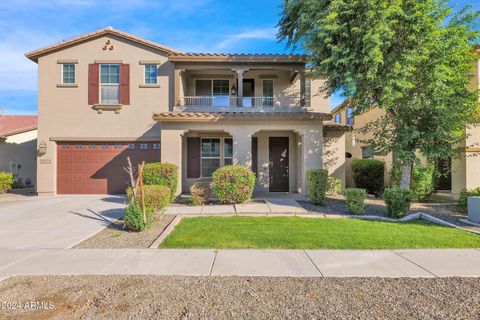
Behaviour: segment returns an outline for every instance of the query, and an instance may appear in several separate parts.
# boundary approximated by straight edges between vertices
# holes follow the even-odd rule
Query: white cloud
[[[241,32],[230,36],[226,36],[224,40],[220,41],[215,47],[216,50],[221,50],[232,49],[238,46],[242,41],[247,40],[254,40],[252,39],[261,40],[276,40],[276,28],[264,28],[262,29],[253,29]]]

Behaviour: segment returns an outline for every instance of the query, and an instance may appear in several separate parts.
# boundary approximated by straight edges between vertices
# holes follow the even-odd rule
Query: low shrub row
[[[456,207],[459,212],[463,213],[467,213],[468,209],[468,197],[473,196],[480,196],[480,187],[477,187],[477,188],[470,190],[465,189],[465,188],[461,190],[459,198]]]
[[[145,164],[143,170],[142,175],[143,185],[158,185],[168,187],[171,193],[170,200],[173,200],[175,197],[178,184],[178,168],[176,165],[168,163],[156,162],[158,163],[149,163]]]
[[[328,170],[324,169],[308,169],[307,172],[307,189],[309,198],[313,204],[318,205],[323,205],[325,200],[325,196],[327,191],[328,185]]]
[[[384,200],[387,207],[388,215],[394,218],[399,218],[403,216],[408,213],[410,209],[411,199],[411,194],[410,190],[405,189],[401,189],[397,187],[393,187],[391,188],[386,188],[384,192]]]
[[[191,204],[194,206],[207,204],[211,196],[212,191],[211,188],[211,183],[207,181],[197,181],[197,182],[193,184],[190,188],[191,198]]]
[[[353,177],[355,184],[357,188],[365,189],[367,193],[372,194],[382,194],[384,187],[384,162],[380,160],[374,159],[356,159],[352,161],[352,169]]]
[[[6,193],[7,192],[11,189],[14,182],[13,178],[13,174],[8,172],[0,172],[0,194]]]
[[[255,174],[249,169],[243,166],[237,165],[230,165],[219,168],[212,174],[212,186],[217,199],[222,203],[242,203],[250,199],[251,199],[256,181]]]
[[[348,210],[351,214],[358,215],[363,215],[365,210],[365,205],[366,191],[365,189],[355,188],[347,188],[345,192],[347,206]]]

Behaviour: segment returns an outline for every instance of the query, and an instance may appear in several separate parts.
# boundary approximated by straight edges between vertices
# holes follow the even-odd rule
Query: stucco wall
[[[151,119],[154,112],[168,111],[173,104],[173,65],[167,61],[166,53],[154,50],[114,36],[105,36],[85,42],[80,45],[70,47],[39,58],[38,63],[38,143],[44,141],[47,145],[47,153],[38,159],[38,194],[53,194],[56,189],[56,144],[51,138],[94,140],[100,138],[107,141],[113,139],[131,141],[137,139],[160,139],[159,125]],[[99,115],[88,103],[88,65],[93,63],[97,60],[119,62],[130,64],[130,104],[123,107],[118,115],[111,111],[105,111]],[[65,88],[57,87],[61,82],[61,64],[57,63],[58,59],[67,60],[78,60],[76,67],[76,88]],[[139,88],[144,82],[144,66],[138,63],[143,60],[159,61],[158,80],[159,88]],[[114,50],[102,50],[107,39],[114,45]]]
[[[329,170],[329,175],[340,179],[342,183],[342,188],[345,188],[346,182],[346,163],[345,159],[346,143],[346,133],[339,131],[332,131],[324,130],[324,167]]]
[[[17,177],[21,179],[24,185],[27,179],[31,179],[31,184],[35,186],[36,176],[36,166],[37,130],[33,130],[17,134],[10,136],[4,141],[0,141],[0,171],[11,172],[11,162],[13,161],[22,167],[17,170]]]

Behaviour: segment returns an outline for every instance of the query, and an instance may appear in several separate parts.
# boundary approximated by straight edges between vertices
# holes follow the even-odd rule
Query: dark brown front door
[[[451,172],[451,158],[447,158],[449,159],[440,159],[437,165],[437,169],[439,174],[438,180],[437,178],[436,190],[451,190],[452,179]]]
[[[160,162],[160,152],[159,143],[145,142],[140,143],[116,142],[59,142],[57,145],[57,194],[124,194],[128,181],[128,176],[123,168],[127,166],[127,158],[129,156],[135,169],[141,161],[149,162]]]
[[[289,137],[269,137],[269,192],[289,192]]]

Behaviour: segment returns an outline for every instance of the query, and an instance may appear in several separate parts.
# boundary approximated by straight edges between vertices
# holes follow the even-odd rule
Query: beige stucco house
[[[372,158],[383,160],[385,163],[385,184],[390,186],[390,181],[393,159],[392,152],[386,156],[379,156],[375,155],[369,146],[361,142],[371,138],[371,135],[360,133],[355,129],[361,128],[370,122],[380,118],[384,115],[384,111],[377,107],[372,108],[360,115],[352,116],[352,110],[348,108],[348,104],[343,104],[332,110],[332,122],[352,126],[354,130],[346,134],[345,139],[345,148],[346,152],[345,163],[345,178],[346,186],[353,187],[354,183],[352,174],[351,165],[353,159]],[[454,194],[458,194],[462,188],[473,189],[480,186],[480,174],[477,172],[480,167],[480,127],[472,127],[466,129],[467,133],[467,138],[463,142],[461,148],[463,151],[459,158],[445,160],[439,164],[438,170],[444,173],[437,183],[437,191],[449,192]],[[480,89],[480,59],[476,65],[472,79],[471,85],[472,89]]]
[[[28,115],[0,115],[0,171],[5,172],[11,172],[14,176],[15,181],[20,185],[28,186],[34,186],[36,177],[36,161],[37,139],[37,117]]]
[[[92,193],[124,193],[127,177],[123,170],[128,155],[135,163],[157,161],[174,163],[179,167],[180,179],[178,193],[187,192],[190,185],[199,179],[209,179],[216,168],[229,164],[239,164],[252,168],[257,174],[257,191],[306,193],[306,169],[328,167],[330,172],[344,180],[344,139],[345,127],[330,123],[329,99],[319,92],[322,79],[308,80],[305,75],[305,57],[297,55],[243,54],[188,54],[108,27],[104,29],[27,53],[27,57],[38,64],[38,153],[37,194]],[[328,166],[324,158],[329,155]]]

